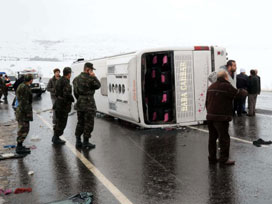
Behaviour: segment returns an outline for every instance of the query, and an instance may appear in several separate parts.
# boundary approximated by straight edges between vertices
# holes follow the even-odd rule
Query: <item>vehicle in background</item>
[[[19,78],[23,75],[31,74],[33,77],[33,83],[31,85],[31,89],[32,93],[34,93],[38,95],[36,96],[41,96],[42,93],[45,92],[45,86],[43,82],[41,81],[41,77],[39,73],[34,69],[25,69],[25,70],[18,72],[18,78]]]
[[[9,76],[8,74],[8,76],[10,80],[9,87],[8,85],[8,90],[14,90],[14,86],[13,88],[15,82],[16,82],[17,79],[16,76]]]
[[[95,92],[95,98],[97,107],[97,111],[148,128],[156,128],[202,124],[206,119],[206,115],[205,102],[207,89],[209,85],[208,78],[209,74],[226,64],[227,57],[225,48],[210,46],[194,46],[190,47],[173,47],[158,49],[151,49],[119,55],[90,60],[85,61],[81,59],[73,63],[71,67],[73,72],[72,78],[76,76],[82,72],[84,64],[88,62],[94,63],[95,73],[101,84],[101,89]]]
[[[45,83],[41,82],[40,84],[42,92],[43,94],[46,90],[46,86]]]

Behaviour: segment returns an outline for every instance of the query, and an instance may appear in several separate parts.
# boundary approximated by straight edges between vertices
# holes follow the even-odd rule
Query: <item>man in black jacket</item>
[[[71,110],[71,106],[74,101],[74,99],[72,95],[72,88],[70,84],[71,73],[72,71],[70,67],[65,67],[63,70],[63,75],[58,81],[57,79],[56,88],[56,101],[54,104],[53,108],[56,112],[56,123],[54,127],[54,135],[52,139],[53,144],[58,144],[62,145],[65,144],[65,141],[61,140],[60,137],[64,132],[64,130],[66,126],[68,118],[68,115]]]
[[[243,89],[248,90],[248,76],[246,74],[245,69],[240,69],[240,74],[237,75],[237,78],[236,83],[237,89]],[[241,98],[237,98],[234,100],[235,108],[236,112],[237,110],[237,115],[240,116],[242,116],[242,113],[245,112],[245,107],[246,97],[239,97]]]
[[[259,82],[260,82],[257,76],[256,77],[256,72],[255,70],[251,70],[250,72],[249,81],[248,94],[249,92],[248,99],[248,110],[249,108],[248,116],[255,116],[255,110],[257,98],[258,93],[259,95],[260,90],[260,86]]]
[[[261,91],[261,78],[258,74],[258,70],[256,69],[255,68],[256,75],[258,79],[259,88],[258,86],[259,89],[258,90],[258,95],[260,95]]]
[[[235,97],[239,97],[247,95],[247,91],[242,89],[237,89],[232,86],[228,80],[228,75],[226,71],[219,71],[217,74],[217,81],[208,88],[206,101],[207,117],[209,133],[209,147],[208,145],[209,152],[209,163],[216,163],[218,160],[216,156],[217,152],[217,146],[216,142],[219,138],[220,152],[220,156],[219,160],[220,164],[225,165],[234,165],[236,161],[229,160],[230,137],[228,131],[229,123],[232,119],[233,112],[232,107],[233,100]]]

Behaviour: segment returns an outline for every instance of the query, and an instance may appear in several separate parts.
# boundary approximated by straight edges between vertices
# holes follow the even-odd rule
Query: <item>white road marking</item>
[[[4,197],[0,197],[0,204],[4,204],[5,202],[6,201],[2,198]]]
[[[242,139],[235,137],[230,136],[231,139],[234,140],[245,143],[249,144],[253,144],[252,141],[250,141]],[[186,126],[192,129],[198,130],[206,133],[209,133],[209,131],[204,129],[191,126]],[[263,145],[260,147],[267,147],[269,146]]]
[[[98,179],[113,195],[121,204],[133,204],[124,194],[99,171],[89,160],[84,157],[84,155],[79,152],[66,138],[62,136],[61,138],[65,141],[66,141],[66,145],[77,158],[80,159],[83,164],[87,167],[89,171],[93,173]],[[41,116],[35,113],[37,112],[35,110],[33,111],[36,115],[47,127],[53,131],[53,129],[52,125],[48,122]]]

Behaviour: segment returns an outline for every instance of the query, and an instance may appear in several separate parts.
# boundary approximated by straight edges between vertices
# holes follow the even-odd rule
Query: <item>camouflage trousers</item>
[[[67,122],[68,118],[68,114],[67,112],[55,110],[56,119],[55,123],[56,122],[54,126],[54,136],[58,137],[62,135],[63,135],[64,130],[66,127]]]
[[[94,123],[95,111],[89,111],[85,112],[81,111],[77,111],[78,122],[77,124],[76,131],[75,133],[76,137],[80,137],[83,133],[83,137],[86,138],[90,138],[91,136],[91,134],[94,128]]]
[[[18,125],[17,140],[18,143],[23,143],[29,132],[30,122],[28,121],[18,121]]]
[[[56,111],[53,109],[52,108],[53,116],[52,122],[55,127],[56,121]],[[54,106],[55,100],[56,102],[56,97],[53,97],[51,96],[52,105]]]

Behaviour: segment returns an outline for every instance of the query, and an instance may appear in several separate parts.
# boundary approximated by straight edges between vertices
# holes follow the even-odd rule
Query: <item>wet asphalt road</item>
[[[134,204],[176,204],[185,203],[200,204],[205,203],[210,204],[225,203],[272,203],[272,181],[271,177],[272,167],[272,146],[258,148],[246,142],[231,140],[231,158],[236,160],[236,165],[232,167],[221,167],[217,165],[209,165],[207,159],[207,148],[208,134],[202,131],[185,128],[169,130],[143,130],[111,118],[99,117],[95,121],[95,127],[91,141],[97,145],[96,149],[89,151],[82,151],[82,154]],[[41,99],[34,98],[33,107],[40,117],[34,114],[34,120],[31,124],[31,130],[25,144],[30,145],[36,145],[38,149],[32,150],[32,154],[22,159],[8,160],[4,162],[0,162],[0,166],[9,163],[12,167],[11,171],[12,175],[8,178],[10,182],[9,188],[28,187],[33,188],[33,193],[15,194],[1,197],[8,203],[44,203],[65,198],[82,191],[92,192],[94,196],[94,204],[100,204],[119,203],[110,191],[86,167],[71,151],[67,146],[56,147],[51,144],[52,132],[39,117],[50,123],[52,119],[50,111],[40,112],[51,108],[50,94],[44,93]],[[257,114],[257,117],[236,117],[230,127],[231,136],[250,141],[260,138],[267,140],[272,140],[271,114]],[[76,114],[72,111],[64,136],[69,141],[74,145],[75,141],[74,133],[77,121]],[[10,105],[0,104],[0,123],[15,119]],[[30,140],[37,137],[41,140],[39,142]],[[33,176],[28,175],[28,171],[35,171]],[[13,96],[9,95],[9,101],[11,104]],[[206,130],[205,125],[197,127]]]

